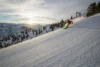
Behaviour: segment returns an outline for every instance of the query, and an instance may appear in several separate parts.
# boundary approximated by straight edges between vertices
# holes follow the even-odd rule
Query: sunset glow
[[[16,23],[22,23],[19,20],[25,18],[26,21],[24,22],[27,23],[31,24],[36,23],[51,23],[51,21],[55,22],[55,20],[59,20],[58,21],[62,19],[70,18],[70,16],[75,15],[75,14],[77,11],[82,12],[86,11],[87,8],[90,3],[94,2],[94,0],[87,0],[89,1],[85,0],[0,0],[0,21],[3,22],[1,21],[6,22],[10,22],[15,23],[15,21],[19,21],[19,22]],[[39,20],[34,20],[34,18],[36,18]],[[100,1],[100,0],[96,0],[97,2]],[[49,17],[49,21],[48,19]],[[30,20],[27,20],[28,19]],[[42,19],[44,20],[41,20]]]
[[[30,25],[34,23],[33,20],[28,20],[28,24],[30,24]]]

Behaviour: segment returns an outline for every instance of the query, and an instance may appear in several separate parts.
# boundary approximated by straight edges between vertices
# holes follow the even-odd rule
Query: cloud
[[[14,4],[21,4],[27,1],[28,0],[6,0],[7,3]]]
[[[47,18],[45,20],[51,20],[55,21],[51,18],[53,18],[56,20],[59,20],[63,18],[65,18],[65,19],[71,16],[72,15],[74,15],[76,11],[81,11],[81,12],[85,11],[90,3],[94,2],[94,0],[0,0],[0,14],[6,14],[17,15],[22,18],[33,19],[37,17],[39,20],[40,18],[38,17],[41,17],[41,19]],[[95,0],[96,2],[100,0]],[[50,18],[52,19],[47,19]]]

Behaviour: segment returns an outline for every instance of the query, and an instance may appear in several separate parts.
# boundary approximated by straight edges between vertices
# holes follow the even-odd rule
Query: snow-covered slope
[[[26,41],[10,47],[6,48],[0,50],[0,67],[100,67],[100,14],[86,19],[84,19],[81,21],[72,25],[70,28],[66,29],[59,29],[53,32],[51,32],[33,39],[29,40]]]

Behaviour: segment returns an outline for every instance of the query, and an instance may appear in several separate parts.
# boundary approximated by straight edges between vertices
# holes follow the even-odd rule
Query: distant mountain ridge
[[[5,37],[9,35],[13,35],[20,32],[23,27],[30,27],[28,25],[24,24],[19,24],[7,23],[0,23],[0,37]],[[38,25],[32,26],[31,24],[31,28],[38,29],[38,28],[42,28],[42,25]]]

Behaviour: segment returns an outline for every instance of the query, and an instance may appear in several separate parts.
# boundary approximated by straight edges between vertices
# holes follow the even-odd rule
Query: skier
[[[70,25],[73,24],[73,21],[72,21],[68,19],[65,25],[64,29],[69,28]]]

